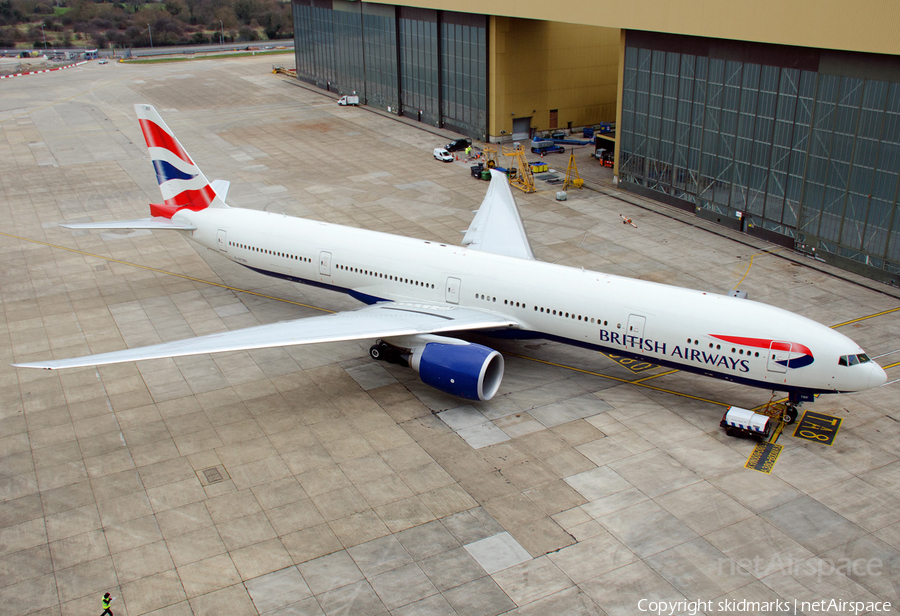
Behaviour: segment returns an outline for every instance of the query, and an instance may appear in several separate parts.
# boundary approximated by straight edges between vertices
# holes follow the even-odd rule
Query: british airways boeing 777
[[[451,337],[455,333],[476,331],[494,336],[550,339],[765,389],[788,392],[793,404],[811,399],[814,394],[860,391],[886,383],[886,374],[854,341],[830,328],[782,309],[747,300],[536,261],[506,178],[495,170],[486,195],[460,246],[452,245],[226,206],[227,181],[209,182],[152,106],[136,105],[137,114],[165,202],[150,205],[151,218],[129,221],[61,225],[71,228],[171,229],[241,265],[267,275],[344,292],[367,305],[357,310],[253,327],[149,346],[82,357],[15,364],[24,368],[59,369],[200,354],[374,338],[372,358],[408,363],[429,386],[459,397],[482,401],[491,399],[500,387],[504,366],[503,356],[492,348]]]

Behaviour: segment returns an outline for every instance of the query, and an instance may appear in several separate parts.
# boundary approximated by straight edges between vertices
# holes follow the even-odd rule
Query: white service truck
[[[753,411],[732,406],[728,408],[719,425],[725,429],[727,436],[751,438],[760,441],[766,438],[770,435],[773,424],[771,417],[753,412]]]
[[[338,100],[338,104],[342,106],[359,106],[359,96],[355,94],[351,95],[344,95]]]

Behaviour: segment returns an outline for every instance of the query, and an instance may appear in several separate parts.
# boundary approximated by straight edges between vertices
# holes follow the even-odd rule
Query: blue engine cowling
[[[418,372],[422,381],[429,386],[449,394],[471,400],[485,401],[491,399],[500,387],[504,369],[504,360],[500,353],[487,347],[477,344],[454,341],[454,343],[430,342],[414,350],[410,358],[410,366]]]

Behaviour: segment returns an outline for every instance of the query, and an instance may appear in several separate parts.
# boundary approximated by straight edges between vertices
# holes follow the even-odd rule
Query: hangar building
[[[389,3],[334,0],[293,0],[297,77],[339,94],[357,92],[366,104],[487,141],[526,139],[536,131],[571,128],[612,121],[617,123],[615,178],[619,187],[669,203],[728,226],[810,254],[885,282],[900,283],[900,39],[896,31],[900,7],[890,0],[874,0],[863,9],[839,0],[763,0],[756,3],[644,0],[616,5],[579,0],[550,3],[533,0],[503,0],[487,4],[470,0],[411,0]]]

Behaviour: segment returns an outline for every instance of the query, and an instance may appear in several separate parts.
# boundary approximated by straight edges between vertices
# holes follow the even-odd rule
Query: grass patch
[[[220,58],[232,58],[259,55],[292,54],[293,49],[286,49],[282,50],[273,50],[245,51],[230,53],[217,53],[195,57],[154,58],[146,59],[127,59],[123,61],[124,63],[135,64],[148,64],[202,60],[210,60]]]

